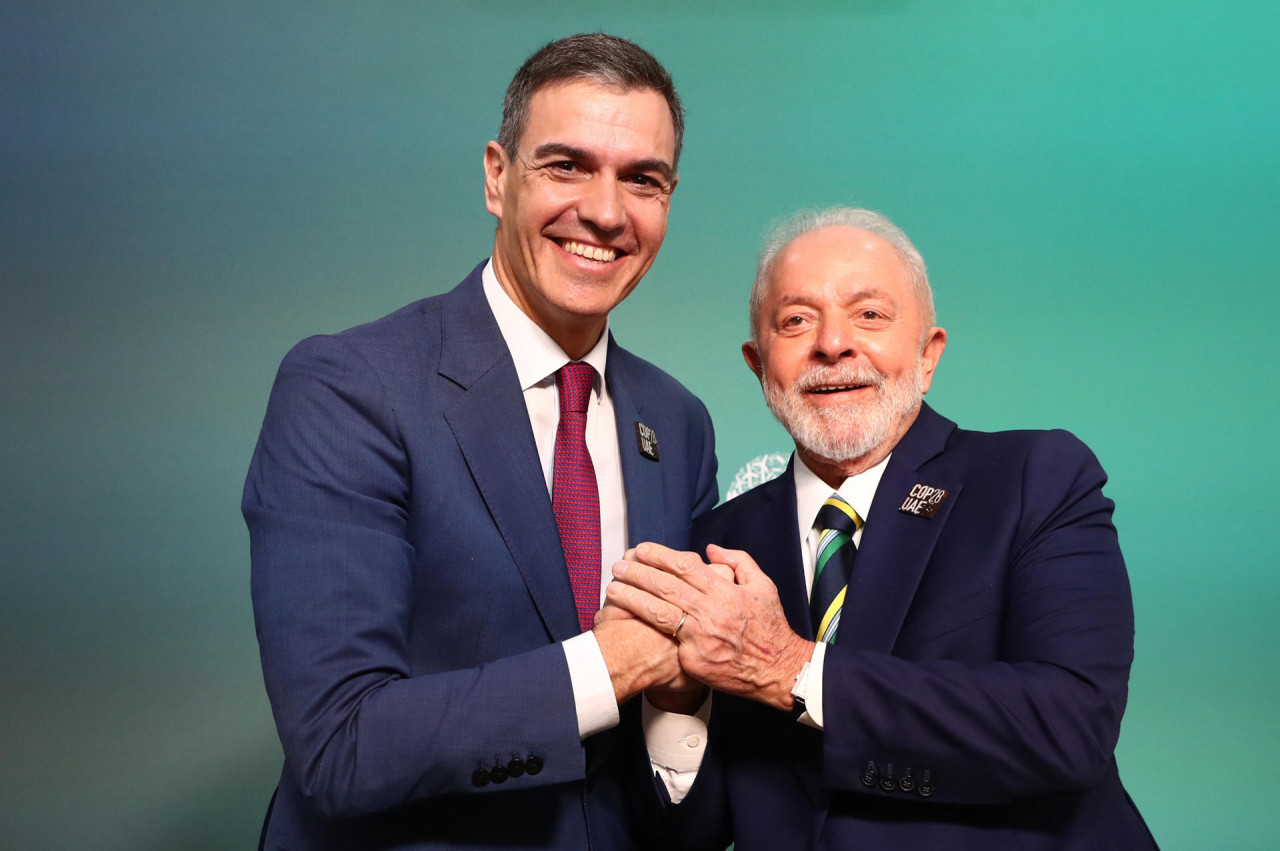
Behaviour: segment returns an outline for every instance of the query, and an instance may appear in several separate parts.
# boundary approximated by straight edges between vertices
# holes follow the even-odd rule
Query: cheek
[[[643,241],[650,244],[655,249],[664,239],[667,227],[667,209],[665,205],[659,206],[652,202],[642,202],[642,207],[632,212],[631,217],[638,237]]]
[[[799,375],[803,372],[806,365],[806,360],[802,352],[790,346],[779,347],[775,344],[765,363],[765,374],[784,390],[790,389]]]

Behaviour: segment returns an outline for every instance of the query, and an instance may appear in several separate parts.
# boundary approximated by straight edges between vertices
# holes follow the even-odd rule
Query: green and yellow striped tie
[[[815,526],[820,532],[811,600],[811,613],[817,642],[831,643],[835,639],[856,553],[853,535],[865,522],[849,504],[836,493],[824,502],[817,515]]]

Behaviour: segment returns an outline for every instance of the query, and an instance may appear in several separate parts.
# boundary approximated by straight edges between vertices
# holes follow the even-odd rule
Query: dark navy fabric
[[[628,705],[621,727],[581,743],[562,642],[580,630],[550,500],[513,362],[484,298],[479,267],[458,287],[364,326],[303,341],[288,354],[279,370],[245,488],[242,508],[251,534],[253,601],[267,689],[284,750],[285,766],[264,833],[264,847],[296,849],[351,848],[630,848],[642,844],[648,826],[634,819],[621,778],[635,774],[638,718]],[[617,415],[631,541],[655,540],[686,548],[691,520],[717,501],[711,422],[702,404],[669,376],[610,342],[606,380]],[[653,428],[662,444],[661,463],[639,454],[635,422]]]
[[[1090,450],[1063,431],[984,433],[962,430],[926,406],[892,454],[868,515],[836,642],[826,650],[822,703],[826,730],[819,732],[761,704],[720,695],[714,698],[706,763],[685,803],[667,810],[675,819],[672,847],[721,848],[734,838],[737,851],[785,851],[789,849],[1138,849],[1155,844],[1120,782],[1115,756],[1133,652],[1133,615],[1128,580],[1112,520],[1113,503],[1101,493],[1106,476]],[[750,552],[776,584],[793,630],[812,637],[797,531],[794,482],[790,472],[725,504],[695,525],[694,546],[712,542]],[[910,501],[917,485],[947,491],[932,518]]]

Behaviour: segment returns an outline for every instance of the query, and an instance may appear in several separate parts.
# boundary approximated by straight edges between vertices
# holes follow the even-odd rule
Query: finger
[[[759,567],[751,556],[744,551],[727,549],[714,544],[708,544],[707,551],[709,560],[731,567],[738,584],[745,585],[761,580],[770,581],[767,576]]]
[[[622,582],[610,582],[606,590],[606,598],[609,604],[622,608],[659,631],[669,636],[673,634],[685,614],[684,610],[644,590]]]
[[[683,580],[698,591],[706,593],[727,580],[722,575],[703,562],[695,553],[675,550],[655,543],[647,542],[636,546],[636,558],[642,563],[661,570]]]
[[[711,568],[721,577],[730,583],[736,581],[732,565],[737,561],[731,557],[731,552],[710,543],[707,547],[707,560]]]
[[[606,621],[613,620],[631,619],[635,617],[632,613],[615,605],[606,604],[595,614],[594,623],[598,624]]]
[[[646,592],[671,604],[682,610],[696,609],[702,594],[694,587],[680,578],[659,568],[636,562],[617,562],[613,567],[615,579],[612,584],[622,583]]]
[[[733,568],[728,565],[712,562],[709,566],[718,576],[727,582],[734,583],[736,579]]]

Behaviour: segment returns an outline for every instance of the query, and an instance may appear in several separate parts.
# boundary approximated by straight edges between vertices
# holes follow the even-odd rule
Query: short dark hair
[[[631,41],[603,33],[574,35],[549,43],[530,56],[515,74],[506,92],[497,140],[509,157],[516,157],[518,141],[527,123],[529,102],[535,93],[544,86],[563,81],[584,80],[624,93],[635,91],[656,91],[664,97],[669,108],[675,132],[674,170],[681,154],[684,125],[684,111],[669,72],[649,53]]]

